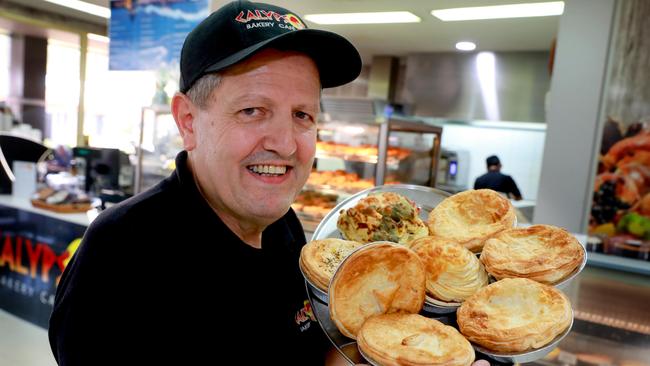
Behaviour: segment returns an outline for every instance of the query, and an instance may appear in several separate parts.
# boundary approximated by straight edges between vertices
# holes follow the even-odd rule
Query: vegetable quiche
[[[344,238],[364,243],[376,241],[388,241],[405,244],[414,239],[428,235],[429,231],[426,225],[419,217],[420,210],[414,202],[404,196],[391,192],[373,193],[360,200],[355,206],[345,210],[341,210],[337,225]]]

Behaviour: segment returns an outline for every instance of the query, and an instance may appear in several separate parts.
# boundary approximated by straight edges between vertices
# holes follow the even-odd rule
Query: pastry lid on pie
[[[428,235],[429,229],[419,216],[420,210],[414,202],[402,195],[392,192],[380,192],[371,194],[358,201],[356,205],[346,210],[341,210],[337,223],[337,227],[342,234],[344,238],[364,243],[379,241],[388,241],[405,244],[414,239]]]
[[[478,259],[476,255],[460,244],[448,239],[432,237],[425,237],[412,241],[408,246],[418,254],[424,266],[426,274],[426,285],[427,295],[440,301],[454,303],[461,302],[481,288],[488,284],[488,276],[483,265]]]
[[[434,319],[427,318],[417,314],[394,313],[373,316],[366,320],[358,334],[357,341],[359,349],[364,356],[372,362],[386,366],[423,365],[469,366],[474,360],[475,354],[471,345],[455,328],[446,325]]]
[[[488,189],[481,189],[477,190],[470,190],[458,193],[444,200],[430,212],[428,220],[428,226],[432,236],[453,240],[460,243],[475,253],[480,252],[486,239],[503,230],[514,226],[516,218],[515,210],[509,200],[495,191]]]
[[[425,291],[425,278],[424,269],[420,260],[416,254],[406,247],[398,244],[386,242],[379,242],[366,245],[357,249],[345,259],[334,274],[329,289],[329,305],[330,317],[339,330],[346,336],[355,339],[358,332],[365,320],[374,315],[397,312],[418,313],[421,309],[424,301]]]
[[[310,241],[302,247],[299,263],[302,271],[308,281],[319,289],[327,293],[330,281],[336,270],[342,261],[355,249],[363,245],[362,243],[334,238],[328,238],[326,239]]]
[[[483,288],[467,299],[459,308],[457,314],[457,319],[460,331],[467,339],[491,351],[498,352],[524,352],[545,346],[566,330],[572,323],[573,316],[570,302],[562,292],[554,287],[524,278],[499,280]]]
[[[502,231],[486,241],[485,245],[481,254],[481,260],[489,273],[498,279],[507,278],[527,278],[547,284],[554,284],[561,280],[578,268],[584,260],[586,254],[583,247],[573,235],[561,228],[549,225],[535,225],[525,228],[513,228]]]

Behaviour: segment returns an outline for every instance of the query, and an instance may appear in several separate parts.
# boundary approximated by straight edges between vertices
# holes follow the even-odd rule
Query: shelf
[[[339,159],[352,162],[359,162],[373,164],[377,164],[378,160],[378,156],[371,156],[351,155],[343,154],[329,153],[317,150],[316,157],[321,159],[325,158],[334,159]],[[387,160],[387,166],[391,169],[398,169],[399,164],[400,160],[393,158],[389,157]]]
[[[604,254],[593,252],[588,252],[588,265],[612,269],[642,274],[645,275],[650,275],[650,262],[637,259],[632,259],[608,254]]]
[[[348,197],[349,196],[371,187],[355,189],[344,189],[334,186],[326,185],[322,185],[306,184],[303,186],[303,190],[311,190],[326,194],[333,194],[338,196],[340,200]]]

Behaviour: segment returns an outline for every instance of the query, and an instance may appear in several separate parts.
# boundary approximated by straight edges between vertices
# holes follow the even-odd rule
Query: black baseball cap
[[[486,159],[486,163],[488,167],[491,166],[495,166],[500,164],[500,159],[495,155],[491,155]]]
[[[227,4],[211,14],[191,31],[186,38],[181,51],[180,66],[180,91],[184,93],[203,75],[222,70],[243,60],[261,49],[270,48],[302,52],[309,56],[314,60],[319,71],[322,88],[334,87],[345,84],[353,80],[359,75],[362,65],[360,55],[354,46],[345,38],[332,32],[307,28],[301,18],[289,10],[269,4],[244,1],[236,1]]]

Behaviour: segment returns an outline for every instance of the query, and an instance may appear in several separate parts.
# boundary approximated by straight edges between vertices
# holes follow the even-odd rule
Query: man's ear
[[[186,95],[179,92],[177,92],[172,99],[171,104],[171,110],[178,129],[183,141],[183,146],[186,151],[191,151],[196,147],[195,122],[197,115],[198,109]]]

